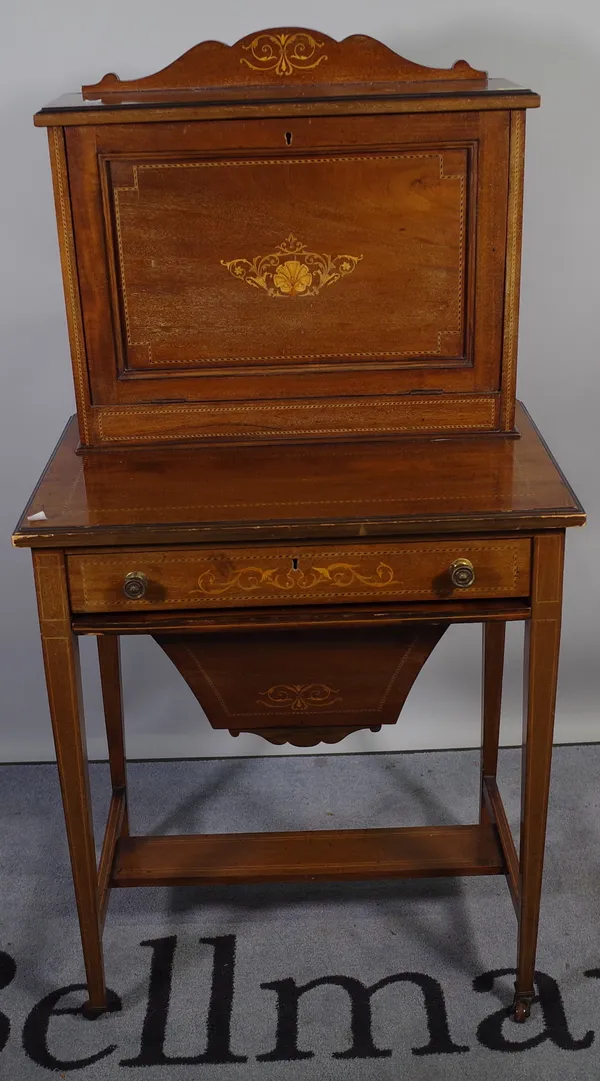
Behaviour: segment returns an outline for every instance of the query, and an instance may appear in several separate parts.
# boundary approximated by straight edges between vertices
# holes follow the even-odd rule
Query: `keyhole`
[[[292,560],[292,570],[296,571],[297,569],[298,571],[298,562],[299,562],[297,557],[293,557]]]
[[[285,142],[289,147],[292,143],[293,136],[291,131],[286,131],[285,134]]]

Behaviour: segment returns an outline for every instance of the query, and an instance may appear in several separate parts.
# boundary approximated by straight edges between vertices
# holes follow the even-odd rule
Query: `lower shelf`
[[[353,880],[378,878],[452,876],[506,873],[505,864],[495,827],[487,825],[464,826],[240,834],[142,837],[126,837],[118,841],[111,879],[111,886],[257,883],[268,882]]]

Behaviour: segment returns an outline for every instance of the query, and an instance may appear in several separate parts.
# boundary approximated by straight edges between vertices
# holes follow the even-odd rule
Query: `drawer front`
[[[157,609],[229,608],[250,606],[387,601],[406,601],[527,596],[529,590],[530,568],[530,542],[528,538],[461,540],[356,545],[280,546],[253,548],[143,549],[67,556],[72,611],[79,612]],[[452,584],[451,570],[456,560],[468,560],[474,571],[474,583],[463,589]],[[130,600],[123,592],[126,576],[133,574],[143,595]]]

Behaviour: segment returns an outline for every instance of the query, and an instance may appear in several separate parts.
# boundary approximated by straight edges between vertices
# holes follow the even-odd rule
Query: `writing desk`
[[[88,1014],[106,1009],[101,930],[111,889],[122,886],[386,878],[398,876],[505,874],[516,910],[519,929],[514,1018],[525,1020],[532,1001],[560,632],[565,527],[584,523],[584,513],[523,407],[517,404],[517,438],[500,438],[494,434],[300,445],[142,448],[79,456],[76,419],[70,421],[17,528],[13,543],[32,548],[45,666],[89,990]],[[483,711],[479,822],[466,826],[173,837],[138,837],[129,834],[119,655],[120,634],[150,634],[176,664],[216,729],[259,733],[269,741],[304,746],[341,740],[347,733],[394,723],[420,668],[450,623],[483,623]],[[496,783],[505,625],[515,619],[526,623],[522,815],[519,859]],[[97,634],[113,795],[98,868],[95,855],[80,687],[78,636]]]

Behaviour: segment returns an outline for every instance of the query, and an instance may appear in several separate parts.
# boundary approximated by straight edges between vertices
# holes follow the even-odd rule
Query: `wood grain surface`
[[[194,90],[204,87],[226,86],[281,85],[282,80],[293,84],[314,83],[317,68],[320,77],[332,83],[378,80],[393,80],[400,83],[443,82],[460,82],[484,86],[487,82],[486,73],[473,68],[464,60],[459,60],[450,68],[438,68],[416,63],[406,59],[382,43],[366,35],[356,34],[339,41],[321,32],[297,27],[269,28],[246,35],[231,46],[215,41],[206,41],[194,46],[172,63],[156,73],[139,79],[123,80],[110,72],[100,82],[82,87],[83,96],[93,99],[113,92],[120,95],[127,92]]]
[[[448,440],[418,439],[341,444],[325,442],[309,446],[251,446],[241,453],[238,447],[153,448],[78,455],[77,423],[70,421],[18,524],[13,543],[25,546],[94,546],[160,544],[287,542],[323,538],[371,540],[375,537],[540,529],[583,524],[586,515],[522,405],[517,412],[519,439],[484,436]],[[44,520],[30,520],[30,516],[44,512]]]
[[[231,46],[205,41],[154,76],[121,82],[114,74],[84,88],[84,99],[95,103],[84,118],[70,105],[38,115],[38,123],[49,123],[57,215],[81,441],[84,448],[194,442],[343,439],[396,434],[513,431],[517,336],[524,109],[540,100],[509,85],[492,87],[485,74],[460,61],[447,70],[412,63],[370,38],[358,34],[341,42],[302,28],[279,28],[250,35]],[[314,115],[306,92],[336,99],[332,115]],[[297,88],[291,113],[271,111],[284,86]],[[187,95],[212,94],[211,112],[191,115]],[[255,111],[243,118],[217,94],[234,92]],[[397,109],[378,112],[386,98],[396,100]],[[149,109],[153,124],[142,123],[141,105]],[[419,101],[407,112],[406,93]]]
[[[306,832],[271,834],[246,834],[195,836],[133,837],[120,841],[113,874],[113,886],[219,883],[225,884],[273,881],[322,881],[401,877],[432,877],[449,875],[502,874],[504,866],[494,828],[479,826],[453,826]]]
[[[327,602],[345,603],[360,600],[418,600],[528,596],[529,587],[530,540],[526,538],[490,540],[465,538],[457,541],[425,541],[393,545],[379,544],[280,547],[201,549],[138,549],[67,556],[72,611],[76,612],[188,608],[218,608]],[[452,584],[449,568],[459,558],[468,558],[475,568],[475,584],[463,589]],[[141,573],[147,578],[147,590],[140,599],[129,599],[122,590],[127,573]]]
[[[282,633],[208,635],[153,635],[156,641],[175,665],[200,703],[213,729],[228,729],[234,736],[249,730],[279,744],[286,742],[304,746],[340,740],[350,731],[396,723],[407,696],[420,671],[447,628],[447,622],[391,628],[346,629],[310,628]]]

